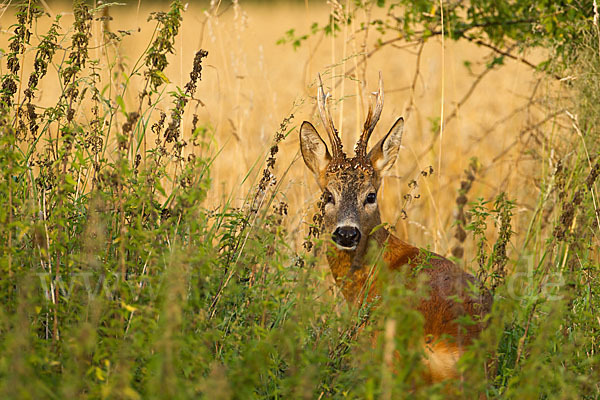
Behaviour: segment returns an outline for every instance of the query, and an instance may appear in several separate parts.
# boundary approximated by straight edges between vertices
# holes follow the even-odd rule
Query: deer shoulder
[[[483,321],[485,316],[491,309],[492,299],[490,294],[474,276],[466,272],[451,261],[440,255],[423,249],[419,249],[404,242],[390,233],[384,256],[385,265],[391,270],[399,270],[404,267],[411,268],[415,275],[423,273],[426,277],[426,284],[428,288],[428,295],[421,300],[418,308],[425,317],[424,333],[436,337],[443,335],[455,336],[463,339],[463,344],[468,344],[484,327]],[[473,316],[473,323],[460,325],[456,320],[465,315]]]

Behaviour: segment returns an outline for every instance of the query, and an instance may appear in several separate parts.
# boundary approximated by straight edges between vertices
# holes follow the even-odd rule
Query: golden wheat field
[[[212,185],[205,206],[216,209],[227,197],[239,205],[261,171],[262,163],[281,121],[293,114],[292,133],[281,143],[277,156],[276,175],[289,209],[288,227],[292,239],[299,247],[319,192],[316,183],[300,157],[297,129],[304,119],[320,125],[315,107],[316,77],[320,72],[333,98],[334,119],[341,132],[346,151],[352,150],[370,100],[370,92],[376,90],[378,73],[382,70],[385,90],[385,107],[373,143],[386,132],[399,115],[407,119],[401,152],[392,174],[385,180],[381,201],[382,217],[406,240],[448,255],[453,244],[453,214],[461,178],[472,158],[477,157],[479,169],[469,200],[479,197],[491,199],[503,190],[517,201],[515,228],[519,236],[518,212],[532,206],[535,183],[530,171],[550,167],[546,163],[533,160],[523,149],[539,148],[539,153],[544,153],[543,142],[535,138],[542,116],[531,97],[543,98],[547,83],[540,84],[533,70],[518,60],[507,59],[504,68],[484,72],[490,50],[438,37],[426,42],[419,57],[417,45],[401,40],[378,51],[375,41],[378,35],[358,29],[360,20],[375,19],[380,11],[375,8],[372,15],[358,15],[354,29],[343,28],[335,39],[319,34],[309,37],[299,48],[275,43],[293,28],[297,34],[309,33],[312,22],[325,24],[336,4],[308,0],[304,2],[242,2],[224,5],[196,2],[188,4],[166,75],[170,82],[164,93],[183,86],[188,78],[194,54],[201,47],[209,52],[196,97],[201,101],[188,104],[214,131],[213,151],[218,152],[212,172]],[[166,2],[132,2],[124,6],[113,6],[107,9],[111,21],[95,21],[92,28],[91,57],[100,59],[99,70],[111,83],[102,90],[117,92],[126,84],[132,89],[124,100],[129,108],[134,108],[138,101],[134,96],[142,79],[137,76],[126,82],[126,73],[138,63],[154,32],[154,24],[146,21],[149,13],[169,7]],[[57,78],[50,72],[39,88],[38,105],[53,104],[60,90]],[[50,2],[44,6],[51,17],[62,14],[61,25],[64,31],[70,30],[73,18],[70,3]],[[14,16],[6,9],[1,18],[0,48],[6,48]],[[128,32],[119,45],[101,46],[101,31]],[[32,67],[33,53],[25,53],[22,73],[26,78]],[[182,125],[184,136],[190,132],[192,113],[186,112]],[[44,33],[53,18],[46,18],[37,25],[38,34]],[[432,166],[434,175],[424,177],[420,172]],[[158,107],[167,111],[170,104],[167,98]],[[409,188],[408,183],[414,179],[419,183],[416,189]],[[76,112],[83,116],[90,111],[81,106]],[[124,123],[124,117],[118,114],[116,127]],[[440,118],[446,122],[439,129]],[[383,39],[394,39],[393,33]]]

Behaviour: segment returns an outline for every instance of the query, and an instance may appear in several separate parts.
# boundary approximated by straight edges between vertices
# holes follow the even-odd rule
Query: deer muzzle
[[[344,250],[354,250],[358,244],[361,238],[361,234],[358,228],[354,226],[338,226],[332,235],[332,239],[337,246]]]

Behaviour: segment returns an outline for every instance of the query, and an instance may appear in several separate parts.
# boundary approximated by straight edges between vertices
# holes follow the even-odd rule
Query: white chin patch
[[[357,245],[350,247],[345,247],[338,244],[334,242],[334,243],[339,250],[346,251],[352,251],[356,250],[357,246]]]

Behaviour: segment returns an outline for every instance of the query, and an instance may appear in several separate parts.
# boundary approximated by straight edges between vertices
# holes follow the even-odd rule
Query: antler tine
[[[356,146],[356,156],[366,156],[367,145],[371,135],[379,119],[383,108],[384,97],[382,73],[380,70],[379,75],[379,87],[376,93],[376,98],[375,105],[370,104],[366,120],[364,124],[363,131]]]
[[[332,156],[334,160],[342,157],[343,153],[341,140],[334,126],[332,117],[327,106],[327,101],[328,93],[327,96],[324,92],[322,80],[320,74],[318,74],[318,78],[319,82],[317,99],[320,116],[328,135],[332,148]]]

